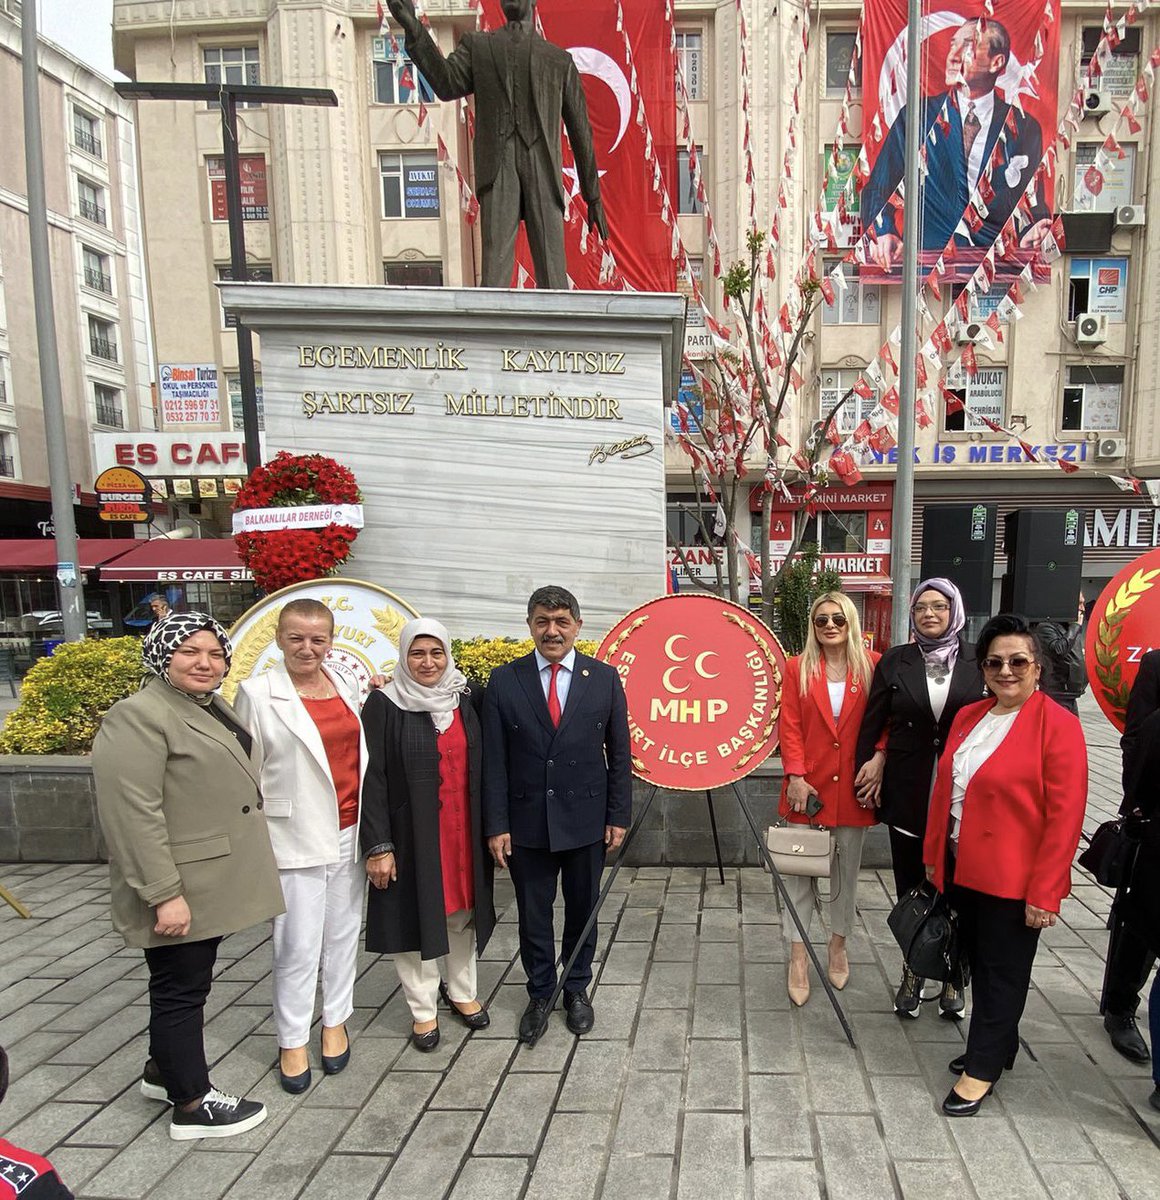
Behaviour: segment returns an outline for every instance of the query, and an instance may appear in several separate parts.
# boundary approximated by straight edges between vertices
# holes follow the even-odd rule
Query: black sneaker
[[[915,975],[908,967],[904,967],[903,976],[895,997],[894,1010],[899,1016],[913,1019],[917,1019],[920,1015],[923,988],[925,980]]]
[[[140,1082],[140,1092],[144,1098],[169,1104],[168,1093],[160,1072],[154,1060],[150,1057],[146,1062]]]
[[[186,1140],[229,1137],[248,1131],[263,1122],[268,1114],[264,1104],[225,1094],[212,1087],[196,1108],[189,1112],[174,1106],[169,1136],[174,1140]]]
[[[945,982],[942,988],[939,1001],[940,1017],[950,1020],[963,1020],[965,1013],[965,1000],[963,991],[950,982]]]

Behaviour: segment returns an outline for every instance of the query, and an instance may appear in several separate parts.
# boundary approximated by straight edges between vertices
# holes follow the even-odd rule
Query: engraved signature
[[[629,459],[653,453],[655,448],[649,436],[643,434],[611,444],[599,444],[593,447],[589,459],[589,465],[606,462],[609,458],[618,457]]]

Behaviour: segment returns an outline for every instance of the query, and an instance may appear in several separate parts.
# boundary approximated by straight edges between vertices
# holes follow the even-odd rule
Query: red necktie
[[[557,676],[561,668],[561,663],[555,662],[550,664],[551,673],[547,698],[548,709],[550,717],[554,726],[558,727],[561,721],[562,711],[557,691]]]

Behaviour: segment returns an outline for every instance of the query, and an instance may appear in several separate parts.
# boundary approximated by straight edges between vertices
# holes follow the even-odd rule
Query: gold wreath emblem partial
[[[223,683],[221,693],[228,703],[233,703],[240,683],[251,675],[257,662],[266,651],[276,636],[278,621],[282,606],[278,605],[258,619],[245,634],[235,649],[229,674]]]
[[[1122,725],[1126,719],[1126,711],[1130,689],[1124,678],[1119,660],[1122,625],[1132,607],[1139,599],[1155,585],[1153,581],[1160,573],[1159,569],[1150,571],[1138,570],[1118,588],[1107,604],[1097,626],[1095,675],[1102,689],[1103,696]]]

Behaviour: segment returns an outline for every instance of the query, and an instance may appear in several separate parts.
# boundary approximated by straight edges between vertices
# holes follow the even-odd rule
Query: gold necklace
[[[332,692],[329,682],[324,678],[322,681],[323,691],[321,695],[311,693],[310,691],[299,688],[295,685],[295,690],[298,696],[305,699],[318,700],[323,700],[331,698],[335,693]]]

